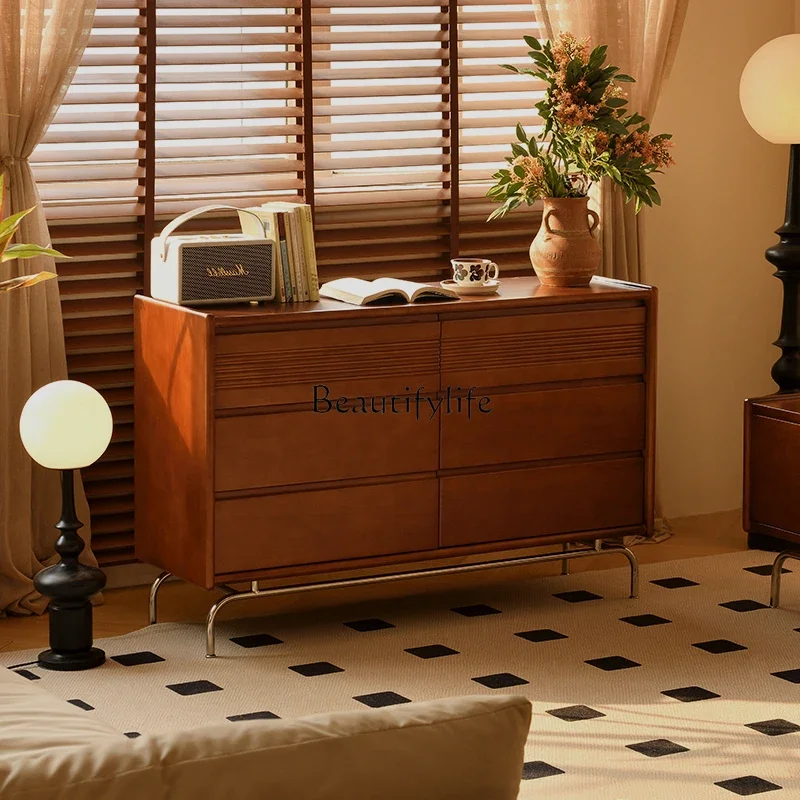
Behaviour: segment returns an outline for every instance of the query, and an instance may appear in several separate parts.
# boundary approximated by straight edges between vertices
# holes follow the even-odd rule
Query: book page
[[[320,296],[331,297],[339,299],[338,295],[342,294],[346,294],[362,300],[372,294],[375,288],[371,282],[362,279],[354,278],[340,278],[323,284],[320,288]]]
[[[387,277],[383,277],[371,281],[372,291],[382,291],[391,290],[398,291],[405,295],[410,300],[414,292],[420,289],[430,289],[427,285],[422,283],[395,278]]]

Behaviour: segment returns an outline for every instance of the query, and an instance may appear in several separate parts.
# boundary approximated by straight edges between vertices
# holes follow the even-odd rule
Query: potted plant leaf
[[[600,263],[601,249],[593,233],[599,222],[598,215],[587,207],[589,186],[605,176],[622,189],[626,202],[634,200],[636,213],[643,207],[661,204],[653,174],[672,164],[670,134],[650,135],[650,126],[641,114],[629,111],[622,85],[635,79],[606,64],[606,45],[589,50],[589,39],[580,40],[566,32],[552,42],[525,36],[533,68],[502,65],[507,70],[533,77],[545,83],[545,97],[535,105],[544,124],[538,136],[529,136],[519,123],[516,128],[517,142],[512,144],[507,166],[493,175],[495,182],[487,197],[503,204],[490,215],[489,220],[497,219],[525,202],[528,206],[542,199],[543,213],[541,227],[529,250],[533,267],[543,284],[555,286],[580,286],[588,284]]]
[[[22,219],[34,210],[31,208],[4,218],[0,217],[0,264],[17,259],[27,259],[42,255],[47,255],[60,258],[68,258],[57,250],[32,244],[10,243],[20,227]],[[30,275],[25,275],[5,280],[0,282],[0,293],[28,286],[57,277],[56,273],[45,271]],[[5,204],[5,185],[4,176],[0,174],[0,215]]]

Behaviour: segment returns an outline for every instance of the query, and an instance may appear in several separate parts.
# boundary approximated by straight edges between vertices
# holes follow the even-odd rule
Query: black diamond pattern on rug
[[[696,582],[682,577],[671,577],[673,578],[659,579],[651,581],[649,582],[653,584],[664,588],[673,589],[683,588],[700,585]]]
[[[515,633],[514,635],[521,638],[534,643],[558,640],[568,638],[566,635],[551,629],[537,629],[533,630]]]
[[[305,677],[311,677],[343,672],[343,668],[337,666],[329,662],[323,661],[290,666],[289,669]]]
[[[603,599],[602,596],[583,590],[578,590],[576,591],[570,591],[553,594],[553,597],[572,603],[576,603]]]
[[[566,707],[548,710],[545,712],[551,715],[568,722],[587,720],[603,717],[606,715],[596,710],[584,705],[575,705]]]
[[[565,774],[564,771],[542,761],[530,761],[523,764],[522,780],[528,780],[552,776],[561,774]]]
[[[505,688],[529,684],[529,681],[510,673],[498,673],[489,675],[471,678],[472,680],[488,688],[495,689]]]
[[[641,664],[621,656],[610,656],[596,659],[586,660],[585,663],[605,671],[614,671],[627,669],[641,666]]]
[[[771,576],[773,565],[771,564],[767,564],[744,568],[744,570],[762,576]],[[792,571],[783,567],[780,572],[783,574],[789,573]]]
[[[32,681],[35,680],[40,680],[41,676],[38,675],[29,670],[25,669],[20,669],[18,670],[14,670],[15,673],[20,676]]]
[[[722,607],[738,612],[746,612],[769,608],[769,606],[751,599],[743,599],[718,604]]]
[[[424,646],[405,649],[406,652],[423,659],[430,659],[459,654],[459,652],[446,646],[438,644]]]
[[[666,739],[656,739],[626,746],[627,748],[633,750],[651,758],[655,758],[679,753],[688,752],[688,748]]]
[[[791,722],[783,719],[773,719],[764,721],[746,724],[746,726],[768,736],[779,736],[800,731],[800,725]]]
[[[226,717],[226,719],[232,722],[281,719],[280,717],[272,712],[268,711],[257,711],[246,713],[238,714]]]
[[[376,618],[371,618],[367,619],[359,620],[344,623],[344,625],[358,632],[368,632],[394,628],[394,625],[384,620]]]
[[[732,793],[741,796],[751,796],[781,789],[782,787],[756,776],[751,775],[723,781],[714,784]]]
[[[671,620],[652,614],[644,614],[642,615],[638,615],[620,618],[620,621],[639,627],[647,627],[671,623]]]
[[[788,670],[771,673],[773,676],[794,684],[800,683],[800,669],[791,669],[793,670]]]
[[[685,687],[662,691],[661,694],[683,702],[694,702],[716,698],[720,698],[720,695],[698,686]]]
[[[474,604],[450,609],[452,611],[466,617],[476,617],[497,614],[501,613],[500,610],[485,604]]]
[[[747,650],[748,648],[740,644],[724,639],[716,639],[703,642],[693,643],[691,646],[712,654],[721,654],[738,651]]]
[[[393,691],[383,691],[354,697],[353,699],[360,703],[372,708],[380,708],[399,704],[403,704],[413,702],[409,699]]]
[[[125,736],[131,739],[137,738],[141,736],[141,733],[137,731],[130,731],[124,733]]]
[[[218,691],[223,691],[221,687],[207,680],[197,680],[182,683],[167,685],[166,688],[182,696],[188,696]]]
[[[111,657],[112,660],[127,667],[162,662],[166,661],[162,657],[150,651],[141,651]]]
[[[271,635],[264,633],[234,637],[229,640],[239,646],[245,648],[252,648],[270,646],[284,643],[283,641]]]
[[[83,710],[90,711],[94,710],[94,707],[84,701],[80,699],[71,699],[67,701],[73,705]]]

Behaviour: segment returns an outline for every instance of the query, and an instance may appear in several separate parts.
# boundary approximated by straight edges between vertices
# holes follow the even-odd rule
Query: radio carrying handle
[[[261,226],[262,231],[266,236],[266,231],[263,220],[259,215],[249,210],[230,205],[214,204],[195,208],[175,218],[165,227],[157,238],[159,242],[158,249],[159,258],[163,261],[166,259],[166,249],[167,239],[182,225],[186,222],[196,217],[208,212],[221,210],[234,210],[238,212],[245,212],[256,218]]]

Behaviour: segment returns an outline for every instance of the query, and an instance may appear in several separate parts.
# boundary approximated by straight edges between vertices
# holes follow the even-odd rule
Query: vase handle
[[[552,213],[553,213],[552,209],[546,211],[543,220],[544,226],[548,234],[555,235],[557,234],[551,228],[549,224],[549,219]]]
[[[599,216],[595,211],[591,209],[587,209],[587,212],[591,220],[589,231],[592,234],[598,226],[599,222]]]

